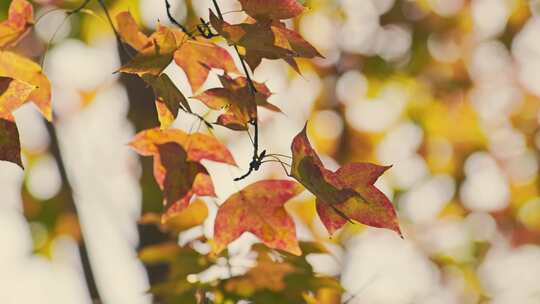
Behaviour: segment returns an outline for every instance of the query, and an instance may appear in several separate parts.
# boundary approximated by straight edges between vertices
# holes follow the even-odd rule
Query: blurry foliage
[[[459,13],[449,17],[443,17],[433,12],[427,1],[417,1],[417,7],[425,16],[415,20],[405,15],[403,7],[414,1],[396,1],[391,10],[381,16],[380,25],[406,23],[411,31],[410,49],[403,57],[387,60],[376,54],[366,55],[340,50],[338,60],[327,59],[299,60],[300,70],[315,73],[326,82],[312,109],[313,114],[325,110],[335,111],[345,123],[343,132],[338,138],[326,139],[316,132],[324,127],[308,126],[314,147],[342,164],[354,161],[379,162],[376,149],[388,133],[389,128],[373,131],[353,127],[345,116],[349,105],[338,99],[335,84],[348,71],[360,70],[367,80],[366,98],[375,98],[388,87],[397,86],[407,91],[405,108],[399,115],[399,121],[410,121],[423,130],[423,138],[415,152],[425,160],[430,174],[447,174],[456,181],[458,192],[466,177],[464,170],[466,160],[476,151],[490,151],[492,127],[482,118],[482,114],[471,100],[469,92],[475,88],[475,80],[470,77],[471,54],[470,37],[473,27],[469,0]],[[340,303],[342,289],[337,278],[316,274],[304,257],[310,253],[328,253],[320,244],[329,241],[317,221],[313,198],[295,201],[287,208],[302,220],[316,236],[319,243],[300,243],[305,256],[299,257],[257,245],[252,248],[257,255],[255,266],[244,274],[203,283],[187,279],[217,264],[221,257],[228,259],[227,251],[218,256],[200,253],[193,248],[196,242],[208,242],[204,237],[200,237],[183,246],[178,245],[177,235],[201,224],[208,215],[207,207],[200,201],[191,204],[189,208],[167,220],[161,220],[162,196],[152,177],[140,181],[143,194],[143,208],[142,225],[154,225],[170,239],[166,242],[147,246],[140,251],[140,259],[150,267],[157,266],[167,269],[164,280],[155,283],[150,291],[155,294],[159,303],[203,303],[201,297],[217,303],[232,303],[243,298],[258,303]],[[509,180],[511,194],[507,208],[490,212],[497,222],[499,230],[517,245],[540,242],[540,214],[538,174],[524,180]],[[64,212],[68,205],[65,191],[46,201],[37,200],[24,186],[22,192],[25,215],[29,222],[38,223],[47,230],[46,242],[41,240],[42,233],[33,230],[37,252],[47,255],[47,243],[64,234],[68,234],[78,240],[80,233],[76,217]],[[526,148],[532,150],[538,163],[538,113],[540,101],[536,95],[525,90],[520,106],[509,114],[507,123],[525,137]],[[111,34],[105,15],[95,0],[91,2],[87,12],[70,18],[74,27],[69,36],[89,42]],[[444,254],[430,257],[440,266],[456,265],[464,274],[466,284],[472,293],[479,294],[479,301],[487,299],[475,273],[475,267],[481,263],[490,246],[488,242],[478,241],[471,249],[471,261],[464,263]],[[495,38],[509,50],[516,34],[521,30],[532,14],[525,1],[514,1],[504,31]],[[456,61],[446,62],[434,58],[428,47],[428,40],[435,34],[456,41],[462,54]],[[346,12],[340,11],[336,1],[312,0],[306,2],[310,15],[320,12],[332,19],[345,19]],[[463,219],[470,211],[463,203],[460,195],[454,195],[438,213],[437,218]],[[139,23],[141,19],[137,0],[132,0],[105,1],[111,17],[127,9]],[[363,231],[364,225],[346,225],[330,243],[338,244]],[[194,11],[192,1],[187,1],[188,14],[184,24],[190,29],[200,22]],[[394,205],[408,191],[393,184],[395,190]],[[76,8],[83,1],[63,3],[57,0],[57,5],[66,9]],[[5,19],[9,2],[0,2],[0,19]],[[508,165],[503,158],[496,158],[497,164],[503,168]],[[409,218],[402,222],[406,229],[414,225]],[[41,156],[28,154],[29,170],[33,159]],[[292,22],[299,29],[303,16]],[[82,92],[92,102],[93,92]],[[144,170],[150,171],[148,160]],[[403,211],[397,203],[398,213]],[[142,29],[148,35],[150,30]],[[25,39],[37,39],[32,36]]]

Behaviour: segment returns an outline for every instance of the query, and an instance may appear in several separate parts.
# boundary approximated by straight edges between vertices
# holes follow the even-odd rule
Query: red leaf
[[[320,159],[310,144],[306,132],[306,127],[294,139],[292,145],[293,162],[290,174],[301,183],[317,197],[317,212],[328,231],[332,234],[347,222],[353,220],[371,226],[390,229],[395,231],[401,235],[395,209],[387,197],[373,185],[379,176],[391,167],[380,166],[368,163],[354,163],[346,165],[334,172],[324,168]]]
[[[243,10],[250,16],[256,19],[287,19],[295,17],[299,15],[304,11],[304,7],[299,1],[295,0],[240,0]]]
[[[204,159],[220,162],[232,165],[237,165],[227,147],[220,142],[213,136],[200,133],[189,134],[177,129],[170,129],[162,130],[158,128],[153,129],[145,130],[137,134],[130,144],[138,153],[144,156],[154,156],[158,154],[158,150],[157,145],[164,144],[170,142],[177,142],[187,153],[187,160],[191,161],[198,162]]]
[[[301,253],[296,236],[295,226],[293,221],[284,208],[284,203],[304,190],[298,183],[285,180],[263,180],[250,185],[229,197],[219,208],[214,226],[215,250],[218,254],[230,243],[241,236],[245,232],[250,232],[254,234],[268,247],[283,250],[299,256]]]
[[[156,100],[156,104],[158,115],[162,128],[168,128],[177,116],[180,109],[183,108],[184,111],[192,111],[189,104],[184,96],[174,84],[167,74],[163,74],[156,76],[150,74],[146,74],[141,77],[152,86]]]

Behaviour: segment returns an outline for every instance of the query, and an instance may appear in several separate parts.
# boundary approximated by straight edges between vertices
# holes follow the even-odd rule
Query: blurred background
[[[234,303],[240,297],[256,303],[368,303],[373,304],[540,303],[540,198],[538,169],[540,142],[540,0],[308,0],[306,13],[287,25],[295,28],[326,57],[300,63],[302,75],[295,73],[284,62],[264,60],[253,76],[275,92],[270,101],[282,108],[284,115],[261,110],[261,148],[290,156],[290,142],[309,119],[308,136],[328,167],[333,170],[350,161],[365,161],[394,166],[375,184],[394,201],[405,238],[384,230],[349,224],[330,238],[315,212],[313,196],[306,192],[286,205],[294,217],[300,240],[320,247],[297,264],[308,270],[305,277],[286,279],[289,270],[258,258],[256,239],[248,234],[229,246],[228,258],[208,258],[217,206],[248,183],[267,177],[285,178],[281,165],[270,164],[240,183],[232,180],[247,170],[253,149],[247,136],[218,127],[213,131],[231,150],[240,168],[205,162],[213,178],[218,199],[200,199],[207,206],[208,218],[200,225],[171,232],[141,220],[142,214],[160,212],[162,197],[152,175],[151,159],[139,159],[126,144],[140,130],[159,126],[151,92],[139,79],[114,73],[126,59],[125,50],[118,46],[105,14],[95,0],[77,14],[67,14],[84,1],[35,0],[36,26],[15,50],[40,62],[53,85],[54,128],[46,124],[34,107],[28,105],[14,112],[21,138],[25,171],[10,163],[0,161],[0,303],[98,303],[145,303],[190,303],[182,297],[205,292],[216,303]],[[163,0],[105,0],[111,16],[128,9],[149,33],[160,23],[169,24]],[[210,0],[170,0],[174,17],[186,25],[195,25],[200,17],[207,19]],[[311,278],[331,278],[344,288],[338,291],[319,281],[299,299],[284,301],[276,295],[292,292],[287,285]],[[218,0],[228,22],[240,22],[245,18],[236,0]],[[186,96],[194,96],[182,71],[174,63],[165,71]],[[194,117],[180,115],[172,126],[187,131],[208,132]],[[276,281],[251,283],[239,280],[255,273],[271,276]],[[0,1],[0,19],[5,19],[10,0]],[[217,73],[213,73],[204,88],[218,87]],[[201,103],[191,99],[192,107],[201,114],[208,111]],[[162,298],[148,294],[151,285],[154,293]]]

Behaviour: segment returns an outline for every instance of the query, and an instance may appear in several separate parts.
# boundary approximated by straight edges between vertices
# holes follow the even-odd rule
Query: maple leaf
[[[18,165],[24,169],[21,159],[21,151],[20,146],[19,135],[18,130],[13,117],[10,115],[0,117],[0,160],[7,161],[14,163]]]
[[[32,92],[36,87],[25,82],[6,77],[0,77],[0,160],[12,162],[23,168],[20,153],[20,144],[18,130],[14,120],[11,114],[11,112],[15,110],[26,101]]]
[[[193,98],[200,100],[211,109],[215,110],[226,109],[226,113],[219,116],[217,123],[233,130],[246,130],[248,122],[257,117],[257,111],[256,106],[261,106],[273,111],[282,112],[279,108],[267,101],[272,94],[265,84],[260,83],[253,81],[255,89],[255,95],[251,91],[248,81],[246,77],[240,77],[233,79],[228,74],[218,76],[223,86],[222,88],[214,88],[207,90]]]
[[[117,22],[119,26],[119,32],[123,41],[129,44],[140,53],[129,63],[120,69],[122,72],[133,73],[141,75],[148,73],[158,75],[172,62],[173,58],[177,65],[183,69],[194,92],[198,90],[207,79],[209,72],[209,67],[223,70],[228,73],[239,73],[233,59],[227,51],[208,40],[200,37],[190,37],[178,29],[169,28],[162,25],[158,26],[158,30],[148,37],[138,29],[136,23],[128,11],[117,15]]]
[[[291,175],[316,196],[316,207],[318,214],[328,231],[332,234],[347,222],[353,220],[374,227],[391,229],[401,235],[396,213],[391,201],[379,190],[373,185],[379,176],[391,167],[377,165],[369,163],[354,163],[346,165],[334,172],[326,169],[307,138],[306,127],[301,131],[294,139],[292,145],[293,162],[291,168]]]
[[[295,255],[300,255],[301,251],[297,241],[294,222],[283,206],[289,200],[304,190],[298,183],[286,180],[264,180],[252,184],[229,197],[219,208],[215,221],[214,232],[215,250],[218,254],[231,242],[238,238],[245,232],[250,232],[257,236],[265,245],[271,248],[283,250]]]
[[[33,24],[33,7],[27,0],[13,0],[9,7],[7,20],[0,23],[0,49],[17,43],[24,35]]]
[[[178,46],[175,36],[172,30],[165,26],[159,25],[157,30],[148,38],[152,42],[145,47],[141,48],[139,41],[133,39],[133,33],[129,32],[120,32],[121,38],[133,47],[139,50],[139,53],[128,63],[119,69],[120,72],[135,74],[141,76],[145,74],[159,75],[173,60],[174,53]]]
[[[312,46],[306,41],[296,32],[286,28],[285,24],[277,20],[260,20],[256,22],[249,20],[244,23],[232,25],[219,18],[210,10],[210,23],[219,34],[227,40],[230,45],[237,45],[243,47],[245,50],[244,58],[253,71],[261,62],[263,58],[270,59],[283,59],[298,72],[300,71],[294,58],[305,58],[324,57]]]
[[[10,114],[20,106],[25,103],[28,98],[32,92],[36,89],[36,87],[23,81],[16,80],[9,77],[4,77],[0,76],[0,117],[6,116]]]
[[[141,77],[152,86],[156,99],[156,106],[158,113],[158,115],[162,128],[168,128],[177,116],[180,108],[187,112],[191,112],[190,106],[183,94],[178,89],[167,75],[163,74],[156,76],[150,74],[146,74]]]
[[[38,108],[45,118],[50,121],[52,120],[51,95],[51,86],[48,78],[44,75],[40,66],[29,59],[9,51],[0,51],[0,77],[6,77],[27,83],[35,87],[35,88],[27,99],[32,101]]]
[[[200,37],[186,40],[184,44],[180,46],[174,55],[174,59],[177,65],[183,69],[194,92],[197,92],[207,79],[209,74],[209,67],[223,70],[226,73],[234,73],[238,74],[239,72],[230,54],[224,48],[220,47],[208,40]],[[187,39],[185,34],[177,30],[177,35],[181,35],[183,39]]]
[[[167,213],[172,213],[180,211],[188,206],[190,200],[193,195],[206,196],[215,196],[212,183],[206,182],[206,178],[201,179],[200,175],[209,178],[208,173],[202,164],[191,161],[187,161],[187,153],[178,143],[170,142],[164,144],[158,145],[158,153],[154,158],[154,168],[156,180],[162,188],[164,192],[165,205],[167,209]]]
[[[167,210],[163,218],[171,217],[186,208],[194,195],[201,196],[215,196],[213,185],[210,176],[200,161],[205,159],[232,165],[236,165],[235,161],[227,148],[214,137],[200,133],[188,134],[176,129],[167,129],[163,130],[156,128],[140,132],[129,144],[138,153],[144,156],[154,156],[154,176],[157,183],[164,192],[164,204]]]
[[[256,19],[288,19],[293,18],[301,14],[305,9],[303,5],[297,0],[240,0],[241,5],[243,10],[250,16]]]
[[[147,35],[140,31],[138,26],[135,20],[129,12],[125,11],[120,13],[116,15],[116,19],[120,36],[124,41],[138,51],[141,51],[146,48],[152,45],[152,41]]]

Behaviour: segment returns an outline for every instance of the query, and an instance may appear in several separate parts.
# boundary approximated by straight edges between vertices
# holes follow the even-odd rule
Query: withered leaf
[[[156,106],[158,111],[159,119],[163,128],[169,127],[172,122],[177,116],[181,107],[184,111],[191,112],[190,106],[187,100],[171,80],[168,75],[164,74],[157,76],[150,74],[144,74],[142,77],[153,89],[156,99]],[[164,106],[164,108],[160,108],[160,106]]]
[[[305,9],[303,5],[297,0],[240,0],[243,10],[250,16],[256,19],[286,19],[293,18],[301,14]]]
[[[21,157],[21,151],[20,146],[19,135],[17,127],[13,118],[11,115],[6,115],[8,116],[0,117],[0,160],[11,162],[16,164],[23,168]]]

